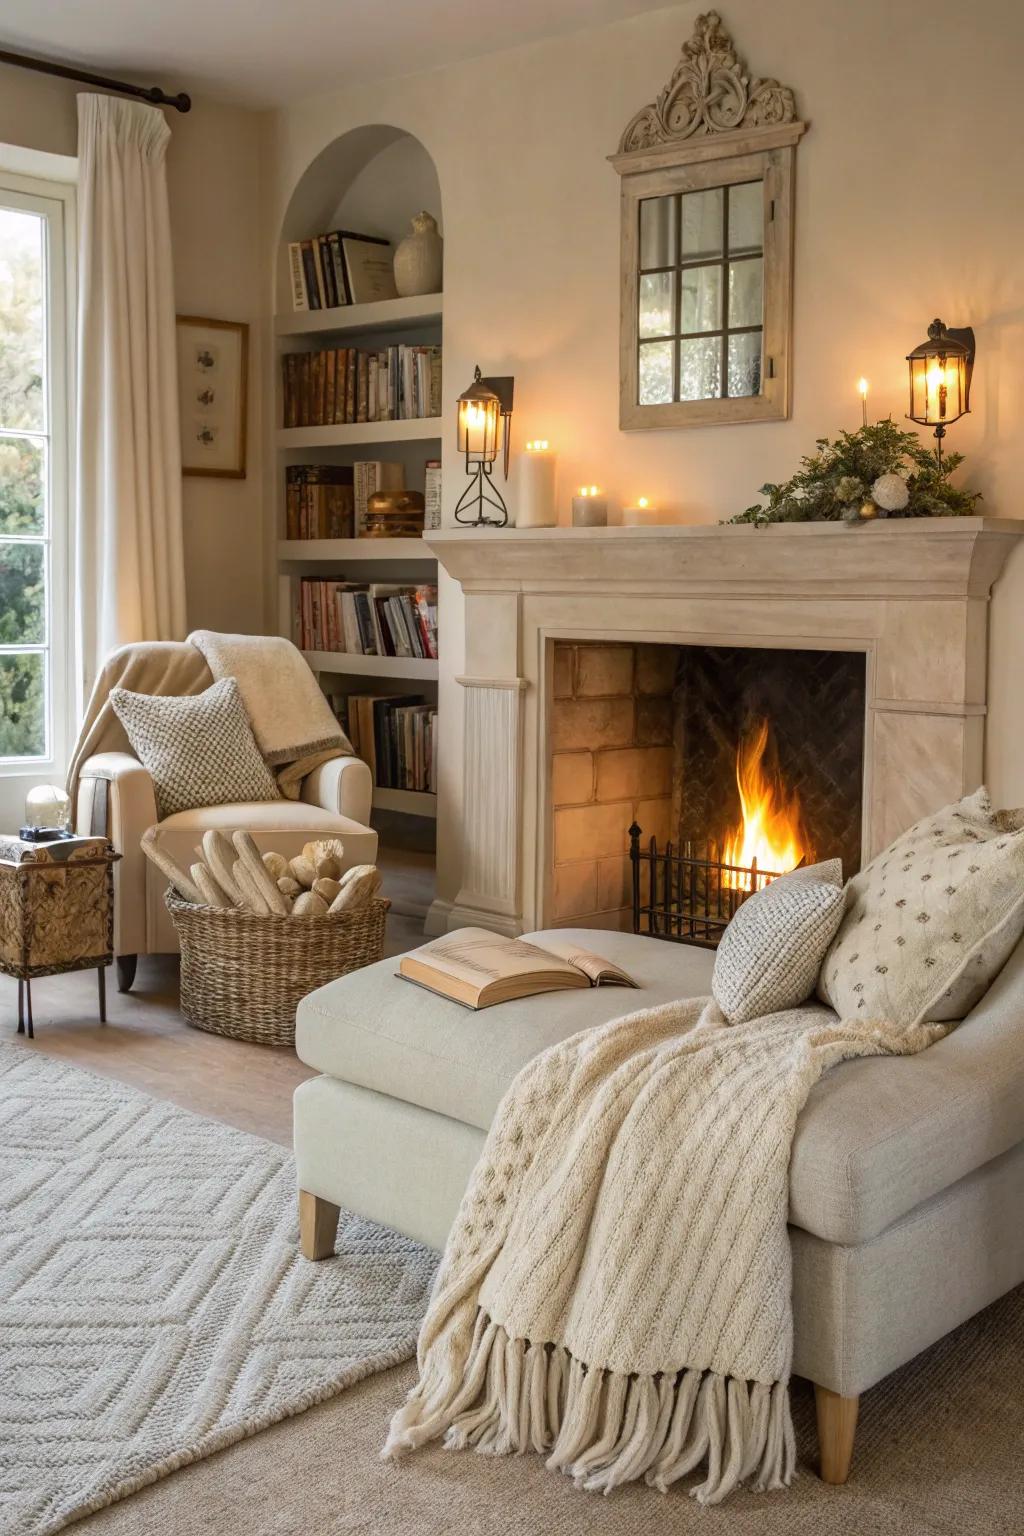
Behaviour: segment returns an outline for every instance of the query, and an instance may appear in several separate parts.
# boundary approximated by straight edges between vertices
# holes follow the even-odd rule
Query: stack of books
[[[349,347],[283,355],[283,424],[286,428],[438,417],[441,412],[441,347],[437,345],[392,345],[376,353]]]
[[[331,309],[357,303],[373,302],[398,297],[393,274],[393,260],[389,241],[385,238],[339,230],[315,236],[307,241],[289,243],[290,278],[293,309],[299,311]]]
[[[301,650],[437,660],[437,586],[350,582],[342,578],[288,578],[291,583],[292,637]]]
[[[435,747],[437,712],[435,707],[418,695],[347,695],[332,700],[337,715],[356,752],[369,765],[376,787],[436,793]]]
[[[353,538],[355,533],[354,490],[354,466],[316,465],[291,465],[286,468],[286,535],[288,539],[316,539]]]

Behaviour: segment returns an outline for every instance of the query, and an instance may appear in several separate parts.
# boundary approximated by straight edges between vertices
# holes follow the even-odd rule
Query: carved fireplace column
[[[522,930],[520,887],[523,752],[523,695],[527,684],[518,671],[518,602],[515,594],[475,593],[466,593],[466,658],[473,671],[456,679],[464,689],[463,738],[462,883],[449,920],[449,927],[477,924],[516,937]]]

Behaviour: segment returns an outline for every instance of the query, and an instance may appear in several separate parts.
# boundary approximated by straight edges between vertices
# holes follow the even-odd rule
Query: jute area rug
[[[0,1044],[0,1532],[4,1536],[41,1536],[335,1394],[372,1373],[410,1358],[436,1260],[433,1254],[385,1229],[352,1217],[342,1220],[337,1260],[313,1265],[297,1256],[294,1168],[285,1149],[14,1044]]]

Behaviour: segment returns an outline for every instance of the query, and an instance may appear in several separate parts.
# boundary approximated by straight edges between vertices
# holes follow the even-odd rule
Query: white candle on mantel
[[[547,440],[535,440],[527,442],[518,464],[518,497],[516,509],[516,527],[537,527],[554,526],[557,522],[556,489],[557,456]]]
[[[659,520],[658,510],[650,505],[647,497],[640,497],[635,505],[624,508],[622,514],[622,524],[628,526],[647,526],[656,525]]]
[[[596,485],[580,487],[578,493],[572,497],[572,526],[583,527],[605,526],[607,522],[607,500]]]

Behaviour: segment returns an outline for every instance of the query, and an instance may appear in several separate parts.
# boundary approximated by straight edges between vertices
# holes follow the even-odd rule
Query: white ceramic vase
[[[427,211],[421,211],[412,218],[413,232],[399,243],[394,256],[394,277],[398,294],[403,297],[439,293],[442,289],[443,257],[443,240],[438,231],[436,220]]]

